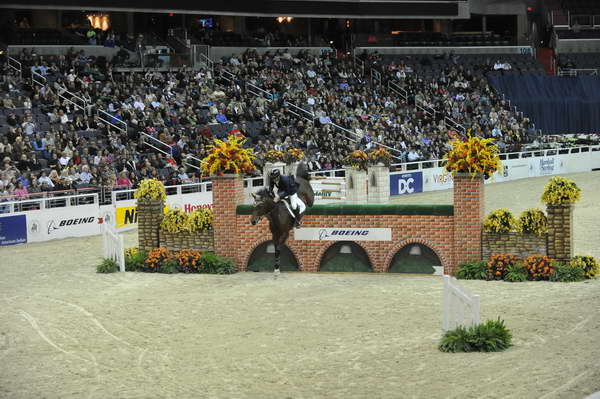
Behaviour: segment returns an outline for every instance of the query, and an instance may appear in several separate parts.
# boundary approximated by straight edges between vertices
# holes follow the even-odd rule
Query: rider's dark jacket
[[[280,198],[285,198],[289,196],[297,193],[298,185],[293,177],[287,176],[282,175],[277,186],[279,191],[277,193]],[[276,183],[271,179],[269,190],[273,193],[274,188]]]

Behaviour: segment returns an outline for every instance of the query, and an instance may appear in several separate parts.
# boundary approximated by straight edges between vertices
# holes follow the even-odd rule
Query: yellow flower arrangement
[[[529,234],[535,234],[540,236],[548,231],[547,224],[547,218],[543,211],[536,209],[528,209],[522,212],[517,223],[517,230],[522,233]]]
[[[445,169],[454,175],[457,173],[470,173],[472,176],[483,175],[486,179],[500,168],[499,148],[493,144],[493,140],[480,138],[479,137],[469,136],[465,141],[457,139],[451,141],[452,150],[447,153],[445,157],[446,162]]]
[[[246,139],[232,135],[225,140],[214,139],[214,144],[208,146],[209,154],[203,159],[202,168],[203,172],[209,175],[238,174],[245,173],[252,173],[255,169],[253,162],[255,155],[251,148],[243,148]]]
[[[352,152],[343,159],[344,164],[348,165],[355,169],[364,170],[366,171],[368,168],[369,160],[369,156],[363,151],[358,150]]]
[[[285,155],[283,152],[273,149],[270,150],[269,149],[265,155],[265,161],[272,163],[284,162],[284,159]]]
[[[389,166],[391,162],[391,155],[385,148],[381,147],[380,147],[369,153],[369,158],[371,163],[375,165],[379,163],[383,163],[385,166]]]
[[[298,162],[302,160],[303,159],[305,154],[302,150],[295,148],[289,148],[284,155],[284,161],[286,164],[290,164],[294,162]]]
[[[170,209],[164,216],[160,226],[161,230],[165,232],[176,233],[184,231],[187,231],[187,227],[189,222],[189,216],[180,209]]]
[[[191,232],[204,231],[208,230],[212,228],[214,218],[214,214],[212,210],[208,209],[200,208],[189,214],[186,229]]]
[[[545,187],[545,189],[542,195],[542,201],[547,204],[554,205],[566,204],[575,202],[581,198],[581,189],[572,180],[562,177],[556,176],[551,178],[549,182]]]
[[[140,184],[137,190],[135,191],[134,196],[135,199],[159,199],[166,200],[166,194],[165,189],[163,183],[156,179],[144,179]]]
[[[569,263],[569,266],[574,267],[581,267],[584,271],[585,277],[588,279],[592,279],[599,275],[600,275],[600,265],[594,257],[590,256],[574,256]]]
[[[498,234],[507,233],[513,230],[516,225],[516,221],[514,217],[511,212],[507,209],[501,208],[493,211],[488,214],[484,221],[484,231]]]

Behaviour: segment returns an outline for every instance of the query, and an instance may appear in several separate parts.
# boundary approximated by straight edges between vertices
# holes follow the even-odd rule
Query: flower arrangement
[[[547,224],[547,218],[543,211],[536,209],[528,209],[522,212],[517,223],[517,230],[522,233],[527,234],[534,234],[540,236],[548,231]]]
[[[545,189],[542,195],[542,201],[551,205],[558,205],[572,203],[580,199],[581,193],[581,189],[572,180],[562,177],[556,176],[551,178],[549,182],[545,187]]]
[[[173,260],[173,255],[167,249],[163,248],[155,248],[148,253],[147,257],[144,262],[144,266],[142,270],[146,272],[157,272],[161,271],[161,266],[165,263]]]
[[[155,199],[159,199],[166,200],[166,194],[165,189],[163,183],[156,179],[144,179],[140,184],[137,190],[135,191],[134,196],[135,199],[144,199],[148,200]]]
[[[137,248],[133,247],[134,248],[129,248],[125,249],[125,271],[135,271],[142,270],[144,266],[144,262],[146,258],[146,252],[142,251]]]
[[[511,254],[493,254],[489,259],[487,263],[488,267],[488,277],[491,279],[502,280],[509,268],[517,264],[518,258]]]
[[[179,209],[170,209],[164,216],[160,226],[161,230],[165,232],[176,233],[188,230],[187,229],[188,221],[189,218],[188,215]]]
[[[252,148],[243,148],[246,139],[232,135],[225,140],[214,139],[214,144],[208,146],[209,154],[203,160],[202,167],[202,171],[209,175],[237,174],[244,173],[250,173],[254,171],[255,167],[253,163],[255,156]]]
[[[574,267],[577,266],[582,268],[584,272],[585,277],[588,279],[592,279],[599,275],[600,275],[600,265],[598,261],[594,257],[588,256],[574,256],[569,263],[569,265]]]
[[[200,208],[187,215],[188,217],[186,228],[189,232],[205,231],[212,228],[214,218],[214,214],[212,210],[203,208]]]
[[[284,161],[287,165],[292,163],[301,161],[304,157],[305,153],[301,150],[296,148],[291,148],[286,151],[286,152],[284,156]]]
[[[196,273],[200,272],[202,252],[197,250],[183,249],[175,254],[175,258],[177,262],[179,270],[184,273]]]
[[[265,161],[268,162],[273,163],[284,162],[284,159],[285,155],[283,152],[274,149],[268,150],[265,156]]]
[[[556,269],[552,266],[553,260],[546,256],[538,254],[527,257],[524,261],[524,265],[527,270],[530,280],[548,280],[550,276],[554,274]]]
[[[364,170],[366,171],[368,168],[369,160],[369,156],[363,151],[358,150],[352,152],[343,159],[344,164],[348,165],[355,169]]]
[[[385,166],[389,166],[391,163],[391,155],[385,148],[381,147],[380,147],[369,153],[369,158],[371,163],[375,165],[379,163],[383,163]]]
[[[483,227],[486,232],[494,233],[498,234],[507,233],[513,230],[516,225],[516,221],[510,210],[502,208],[501,209],[497,209],[489,213],[487,217],[485,218]]]
[[[447,153],[445,157],[446,163],[445,167],[447,171],[454,174],[459,173],[468,173],[473,176],[484,175],[486,179],[500,168],[499,148],[493,144],[493,140],[470,136],[465,140],[455,139],[450,142],[452,150]]]

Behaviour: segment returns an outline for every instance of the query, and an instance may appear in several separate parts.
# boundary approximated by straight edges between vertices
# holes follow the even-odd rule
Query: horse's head
[[[275,205],[273,198],[267,189],[262,189],[255,193],[252,193],[252,197],[254,198],[254,206],[252,214],[251,223],[252,225],[256,225],[260,220],[264,216],[270,213],[273,209]]]

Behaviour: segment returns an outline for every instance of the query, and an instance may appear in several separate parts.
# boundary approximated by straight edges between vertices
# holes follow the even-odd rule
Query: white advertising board
[[[83,237],[100,234],[103,221],[99,213],[99,207],[95,204],[89,205],[80,205],[76,207],[61,208],[49,209],[34,213],[30,212],[26,214],[27,218],[27,230],[28,242],[39,242],[70,237]]]
[[[302,228],[294,230],[294,240],[325,241],[392,241],[392,233],[391,228],[324,228]]]

